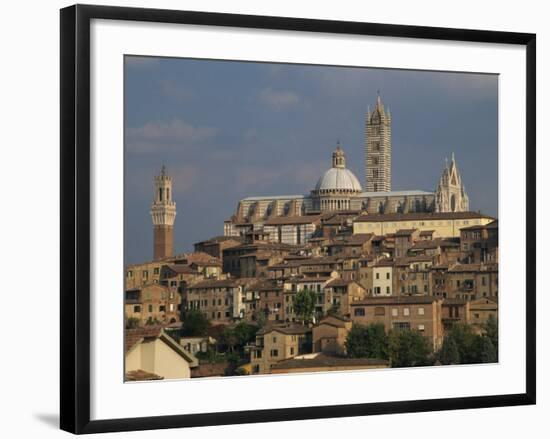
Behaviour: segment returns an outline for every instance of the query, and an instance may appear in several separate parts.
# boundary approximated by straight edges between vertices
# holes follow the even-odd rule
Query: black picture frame
[[[137,430],[296,420],[395,413],[431,411],[536,404],[536,246],[536,150],[536,34],[352,22],[167,10],[81,5],[75,5],[61,10],[60,32],[61,138],[61,323],[60,425],[62,429],[77,434]],[[120,20],[314,32],[460,41],[512,44],[526,46],[526,153],[527,157],[526,262],[526,392],[517,394],[375,403],[194,414],[118,419],[90,420],[90,150],[90,23],[92,19]]]

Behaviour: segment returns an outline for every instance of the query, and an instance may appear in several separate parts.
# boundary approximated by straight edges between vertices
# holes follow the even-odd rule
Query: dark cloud
[[[149,212],[152,195],[152,179],[164,162],[174,179],[174,196],[177,206],[175,245],[178,251],[189,250],[194,242],[223,232],[223,221],[232,214],[240,198],[253,195],[302,194],[312,189],[321,173],[330,166],[330,156],[337,140],[342,141],[349,167],[364,184],[364,116],[368,106],[373,106],[379,89],[386,107],[391,109],[393,122],[393,188],[434,190],[446,158],[455,153],[473,208],[494,215],[498,214],[498,142],[498,76],[494,75],[312,66],[175,59],[136,58],[126,57],[125,102],[126,132],[125,242],[127,263],[151,258],[152,230]]]

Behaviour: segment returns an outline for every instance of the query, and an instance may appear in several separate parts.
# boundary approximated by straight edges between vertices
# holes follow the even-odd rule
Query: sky
[[[392,190],[416,189],[434,191],[445,163],[453,151],[470,200],[470,208],[496,217],[498,212],[498,75],[379,69],[359,67],[324,66],[168,58],[125,57],[125,263],[135,263],[151,260],[153,227],[149,211],[153,197],[153,179],[164,165],[173,179],[173,198],[177,206],[174,234],[175,253],[191,251],[194,243],[223,233],[223,221],[234,213],[239,200],[248,196],[309,194],[318,179],[331,165],[331,154],[339,140],[346,154],[347,164],[364,186],[364,127],[367,108],[374,108],[378,92],[392,115]]]

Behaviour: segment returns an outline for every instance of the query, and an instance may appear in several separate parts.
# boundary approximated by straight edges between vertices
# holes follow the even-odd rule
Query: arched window
[[[170,199],[170,189],[168,188],[166,188],[166,200],[169,201]]]
[[[454,212],[456,211],[456,198],[454,194],[451,197],[451,211]]]
[[[379,213],[381,214],[384,213],[384,204],[382,201],[380,203],[379,201],[378,212]]]
[[[159,201],[161,201],[162,203],[163,199],[163,188],[159,188]]]

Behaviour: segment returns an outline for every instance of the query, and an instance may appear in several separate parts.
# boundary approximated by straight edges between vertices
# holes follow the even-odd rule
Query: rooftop
[[[404,190],[402,191],[376,192],[363,192],[358,196],[365,197],[381,197],[402,196],[428,195],[434,195],[434,193],[420,190]]]
[[[355,222],[390,222],[401,221],[424,220],[430,221],[431,220],[441,220],[464,219],[495,219],[492,217],[476,212],[433,212],[431,213],[401,213],[379,214],[370,214],[362,215],[355,219]]]
[[[388,366],[389,362],[386,360],[367,358],[352,358],[331,356],[324,354],[316,354],[318,355],[301,358],[294,358],[278,362],[272,366],[272,370],[283,369],[290,369],[294,368],[298,369],[305,368],[355,367],[382,366]]]
[[[442,299],[431,296],[388,296],[386,297],[372,297],[366,298],[362,300],[350,303],[350,306],[365,306],[388,305],[411,304],[430,304],[437,301]]]
[[[267,325],[259,331],[258,330],[257,335],[262,335],[267,334],[271,332],[279,332],[287,335],[291,335],[306,334],[312,330],[306,326],[298,324],[292,323],[277,325]]]
[[[277,200],[298,199],[302,199],[306,197],[306,195],[278,195],[276,196],[254,196],[245,198],[241,201],[253,201],[272,200]]]

